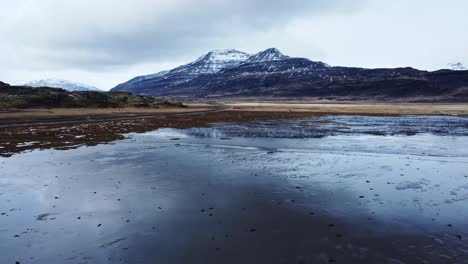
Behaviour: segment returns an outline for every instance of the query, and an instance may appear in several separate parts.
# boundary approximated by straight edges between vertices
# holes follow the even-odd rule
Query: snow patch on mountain
[[[211,74],[216,73],[224,69],[234,67],[239,65],[248,59],[252,55],[233,49],[228,49],[226,50],[215,50],[208,53],[200,57],[196,60],[192,62],[185,65],[180,66],[170,71],[168,75],[181,73],[189,75]]]
[[[450,68],[448,69],[455,70],[459,71],[468,70],[462,63],[458,62],[454,62],[452,63],[448,63],[448,65],[446,65]]]
[[[266,50],[258,53],[252,56],[246,60],[246,63],[257,63],[273,61],[285,60],[290,58],[290,57],[283,54],[277,49],[275,48],[270,48]]]
[[[70,91],[102,91],[98,89],[98,88],[84,84],[73,82],[67,80],[59,79],[45,79],[41,80],[37,80],[22,84],[22,85],[26,86],[35,87],[42,87],[61,88]]]

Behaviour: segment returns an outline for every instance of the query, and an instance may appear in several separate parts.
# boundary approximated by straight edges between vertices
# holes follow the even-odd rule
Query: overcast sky
[[[168,69],[193,60],[210,50],[232,48],[254,53],[274,46],[287,55],[323,61],[332,65],[372,67],[387,67],[410,66],[417,68],[431,70],[443,68],[450,62],[461,62],[468,65],[468,0],[229,0],[13,0],[0,0],[0,82],[17,83],[46,78],[60,78],[96,86],[105,90],[138,75],[149,74]]]

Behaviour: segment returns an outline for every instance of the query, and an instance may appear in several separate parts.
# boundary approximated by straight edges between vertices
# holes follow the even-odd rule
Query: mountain
[[[199,69],[210,69],[210,52],[194,62],[182,66],[161,75],[139,79],[134,79],[113,89],[146,95],[176,97],[201,98],[243,97],[312,97],[317,98],[358,100],[369,99],[394,100],[411,100],[468,101],[468,71],[443,70],[431,72],[408,68],[371,69],[350,67],[333,67],[325,63],[302,58],[294,58],[284,55],[276,49],[271,48],[251,56],[245,53],[234,62],[223,59],[217,60],[217,67],[211,71]]]
[[[127,91],[151,95],[154,93],[153,89],[164,90],[172,86],[187,82],[203,74],[214,74],[224,69],[238,66],[252,56],[250,54],[232,49],[226,50],[218,50],[212,51],[200,57],[196,60],[190,63],[178,67],[169,71],[166,71],[151,75],[141,76],[134,78],[127,82],[119,85],[112,89],[112,91]]]
[[[285,60],[290,58],[290,57],[283,54],[277,49],[275,48],[270,48],[266,50],[258,53],[248,58],[245,62],[246,63],[259,63],[273,61]]]
[[[169,72],[169,74],[178,73],[182,73],[191,76],[197,76],[201,74],[211,74],[216,73],[223,69],[234,67],[239,65],[250,57],[252,55],[233,49],[227,50],[218,50],[212,51],[203,56],[199,58],[195,61],[185,65],[178,67],[173,70]]]
[[[447,66],[450,68],[448,69],[460,71],[461,70],[468,70],[463,64],[459,62],[454,62],[456,63],[449,63]]]
[[[43,80],[35,80],[21,85],[26,86],[33,87],[37,88],[38,87],[42,87],[61,88],[70,91],[102,91],[94,87],[87,85],[59,79],[45,79]]]

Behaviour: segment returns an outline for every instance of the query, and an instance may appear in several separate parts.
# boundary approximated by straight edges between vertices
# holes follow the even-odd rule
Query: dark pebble
[[[256,229],[252,228],[251,230],[250,228],[250,232],[256,232]]]
[[[98,224],[97,227],[103,226],[102,225],[102,224]]]

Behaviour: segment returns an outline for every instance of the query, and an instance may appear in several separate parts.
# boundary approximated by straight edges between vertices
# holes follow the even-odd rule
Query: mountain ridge
[[[202,72],[195,70],[203,66],[199,65],[209,53],[188,64],[180,66],[185,71],[176,71],[177,74],[170,74],[174,69],[163,75],[156,78],[150,78],[132,83],[128,82],[120,85],[113,89],[141,94],[155,96],[198,98],[249,97],[303,97],[373,99],[377,98],[382,100],[400,98],[434,98],[444,100],[468,101],[468,71],[441,70],[432,72],[415,69],[410,67],[369,69],[354,67],[331,66],[323,62],[300,58],[288,57],[275,48],[271,48],[250,56],[243,61],[238,60],[232,64],[225,63],[211,72],[206,71]],[[190,69],[195,65],[195,69]],[[196,74],[186,74],[187,72]]]
[[[45,79],[35,80],[25,83],[20,84],[20,85],[25,86],[36,88],[42,87],[59,88],[64,89],[68,91],[102,91],[102,90],[92,86],[80,83],[74,82],[68,80],[60,79],[48,78],[50,79]]]

